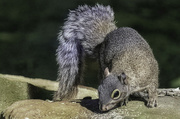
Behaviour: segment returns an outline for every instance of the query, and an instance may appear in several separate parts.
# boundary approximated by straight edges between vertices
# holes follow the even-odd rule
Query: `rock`
[[[56,91],[58,88],[58,82],[47,80],[38,78],[32,79],[34,78],[29,78],[21,76],[9,75],[4,74],[0,74],[0,113],[2,112],[9,106],[15,102],[21,100],[32,99],[36,98],[35,99],[38,97],[38,95],[42,100],[44,95],[49,95],[49,97],[52,97],[53,91]],[[83,86],[79,86],[78,88],[79,92],[83,92],[78,94],[76,98],[78,99],[81,99],[89,95],[94,99],[97,98],[97,93],[95,89],[88,87]],[[40,97],[39,94],[40,94],[41,94]],[[47,99],[46,97],[45,99]],[[39,90],[40,89],[42,90]],[[50,91],[52,92],[49,92]],[[38,94],[37,93],[38,91]]]
[[[131,101],[125,106],[119,107],[110,111],[105,113],[101,113],[98,108],[98,100],[96,99],[88,99],[80,100],[76,102],[65,101],[57,102],[52,102],[40,100],[25,100],[16,102],[6,109],[5,114],[4,112],[5,119],[71,119],[69,118],[76,119],[111,119],[122,119],[120,118],[127,119],[131,119],[135,118],[142,119],[179,119],[180,115],[180,97],[174,98],[175,97],[164,96],[166,97],[161,97],[158,99],[159,103],[158,107],[154,108],[147,108],[142,101]]]
[[[54,102],[47,100],[46,101],[38,99],[29,99],[30,95],[28,89],[28,84],[31,84],[37,87],[43,88],[47,90],[57,90],[58,83],[52,81],[41,79],[33,79],[20,76],[4,75],[0,73],[0,91],[1,89],[0,96],[0,111],[4,112],[0,117],[0,119],[70,119],[68,118],[85,119],[131,119],[135,118],[142,119],[153,119],[151,118],[158,119],[179,119],[180,115],[180,97],[178,97],[179,93],[179,89],[160,89],[159,92],[160,97],[158,99],[159,105],[155,108],[147,108],[144,101],[138,100],[132,100],[125,106],[119,107],[107,112],[103,113],[99,111],[98,106],[98,101],[97,90],[95,89],[83,86],[79,86],[79,91],[76,99],[69,101]],[[173,97],[167,95],[169,91]],[[175,92],[174,94],[171,92]]]
[[[29,97],[28,92],[27,83],[22,82],[18,81],[11,81],[4,78],[4,75],[0,74],[0,112],[1,112],[6,108],[15,102],[19,100],[21,100],[28,99]]]
[[[87,114],[90,114],[90,110],[89,113],[86,113],[87,110],[79,104],[77,103],[61,101],[63,102],[51,102],[40,100],[22,100],[24,101],[15,102],[14,104],[7,108],[6,112],[4,113],[5,119],[59,119],[68,118],[66,119],[75,118],[82,118],[88,117]]]

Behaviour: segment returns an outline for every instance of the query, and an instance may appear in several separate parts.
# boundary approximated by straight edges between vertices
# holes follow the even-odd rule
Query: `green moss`
[[[11,105],[13,103],[19,100],[28,99],[28,94],[27,83],[18,82],[12,81],[6,80],[8,79],[2,79],[4,78],[0,77],[0,112],[4,111],[4,109]],[[2,76],[1,73],[0,75]]]

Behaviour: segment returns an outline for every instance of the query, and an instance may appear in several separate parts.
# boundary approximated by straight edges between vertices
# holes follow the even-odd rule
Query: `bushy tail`
[[[59,86],[58,90],[54,96],[54,100],[60,100],[64,98],[71,98],[75,93],[77,91],[76,86],[77,85],[79,81],[76,80],[77,77],[78,79],[79,66],[81,62],[79,58],[80,57],[82,57],[82,51],[81,47],[79,43],[74,40],[76,39],[65,39],[61,32],[59,35],[59,42],[60,42],[59,46],[57,50],[57,62],[59,66],[58,73],[58,79],[56,80],[59,80]]]
[[[73,95],[75,95],[77,91],[77,86],[80,81],[81,75],[80,77],[81,69],[81,68],[83,64],[83,60],[84,54],[93,54],[95,47],[99,44],[103,42],[106,35],[110,32],[116,28],[114,20],[114,13],[112,9],[108,6],[106,7],[101,5],[97,5],[93,7],[90,7],[86,5],[82,6],[80,6],[75,10],[70,12],[67,19],[62,28],[62,30],[59,34],[58,38],[59,42],[59,46],[57,50],[57,62],[59,66],[58,75],[59,84],[59,88],[57,92],[56,92],[54,96],[54,100],[73,97]]]

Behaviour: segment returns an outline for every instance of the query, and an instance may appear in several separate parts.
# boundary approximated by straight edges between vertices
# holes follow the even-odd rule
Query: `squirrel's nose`
[[[108,107],[104,105],[102,107],[102,111],[107,111],[108,109]]]
[[[103,105],[99,104],[99,110],[103,111],[107,111],[108,109],[109,108],[105,105]]]

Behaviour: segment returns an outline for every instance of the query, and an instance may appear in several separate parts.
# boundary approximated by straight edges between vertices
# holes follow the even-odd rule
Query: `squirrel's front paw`
[[[127,97],[125,100],[124,98],[124,105],[127,105],[128,101],[129,101]]]
[[[149,99],[147,103],[147,107],[151,108],[156,107],[157,107],[158,103],[156,99],[152,98],[150,99]]]
[[[126,106],[129,100],[128,99],[127,97],[126,99],[125,99],[119,103],[119,105],[120,107],[124,105]]]

